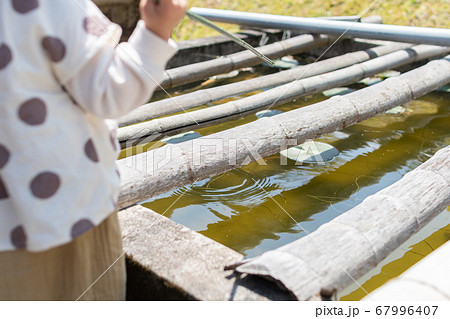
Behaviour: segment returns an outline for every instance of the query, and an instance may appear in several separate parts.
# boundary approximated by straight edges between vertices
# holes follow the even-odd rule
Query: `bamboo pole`
[[[186,131],[215,120],[226,121],[232,116],[254,112],[265,107],[280,105],[304,95],[316,93],[332,88],[352,84],[364,78],[395,67],[449,52],[450,48],[424,45],[420,45],[412,48],[399,51],[345,68],[328,73],[288,83],[255,95],[208,108],[158,119],[121,128],[117,131],[120,143],[130,145],[137,142],[143,137],[153,134],[171,134],[182,131]]]
[[[429,160],[404,176],[400,181],[367,198],[359,205],[320,227],[310,235],[275,250],[267,252],[235,268],[240,273],[268,276],[280,282],[300,300],[316,299],[324,291],[339,290],[354,282],[352,278],[357,278],[376,266],[389,254],[441,212],[450,204],[450,147],[446,147],[438,152]]]
[[[261,162],[264,157],[277,153],[286,148],[340,129],[372,117],[393,107],[410,101],[443,86],[450,81],[450,55],[445,58],[429,62],[424,66],[366,88],[344,96],[337,96],[322,102],[271,117],[262,118],[254,122],[221,132],[178,144],[164,146],[160,148],[120,160],[118,162],[122,177],[119,207],[123,208],[187,184],[216,175],[247,164],[251,161]]]
[[[246,50],[225,56],[221,56],[220,58],[192,64],[171,69],[165,71],[161,81],[159,82],[160,88],[167,89],[209,78],[214,75],[226,73],[242,68],[256,65],[261,63],[261,60],[251,52]],[[335,38],[322,35],[301,35],[289,39],[258,47],[259,52],[271,58],[279,58],[287,55],[296,54],[322,46],[329,45]]]
[[[304,65],[296,67],[292,69],[243,81],[196,91],[182,95],[146,104],[125,116],[119,119],[119,126],[124,126],[138,123],[162,116],[186,110],[228,97],[273,87],[293,81],[332,71],[358,63],[399,50],[409,48],[414,45],[409,44],[392,43],[382,46],[373,48],[363,51],[352,52],[336,57],[314,63],[314,65]]]
[[[384,300],[392,302],[401,300],[408,301],[426,301],[450,300],[450,272],[448,271],[450,267],[450,241],[449,241],[427,256],[398,277],[390,281],[367,296],[362,300],[374,300],[379,301]]]
[[[214,75],[226,73],[242,68],[256,65],[261,63],[261,60],[250,51],[242,51],[212,60],[197,63],[166,70],[159,84],[161,89],[167,89],[190,83],[208,78]],[[273,59],[302,52],[323,46],[329,45],[335,41],[336,37],[325,35],[315,35],[305,34],[263,46],[257,48],[259,52]],[[379,22],[378,18],[371,17],[361,19],[362,21],[375,22]],[[314,20],[327,21],[329,20],[316,19]],[[373,23],[367,23],[370,25]]]

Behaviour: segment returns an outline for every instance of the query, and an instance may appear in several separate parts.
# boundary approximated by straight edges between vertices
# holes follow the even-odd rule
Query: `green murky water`
[[[209,179],[200,181],[148,200],[142,205],[166,216],[249,257],[256,256],[268,250],[274,249],[298,239],[360,203],[367,197],[390,185],[431,157],[436,151],[450,144],[450,93],[434,92],[404,105],[406,112],[399,114],[385,114],[322,137],[316,140],[333,145],[341,153],[331,161],[320,164],[296,165],[292,160],[282,166],[279,154],[265,158],[266,166],[254,163]],[[388,278],[398,275],[424,256],[450,239],[450,214],[446,211],[441,214],[436,225],[421,232],[414,242],[408,242],[408,247],[401,246],[397,257],[388,263],[370,278],[363,287],[368,292],[383,284]],[[257,120],[254,114],[241,119],[197,130],[203,136]],[[323,95],[311,95],[275,108],[284,112],[327,99]],[[365,291],[354,286],[343,299],[354,300],[364,297]]]

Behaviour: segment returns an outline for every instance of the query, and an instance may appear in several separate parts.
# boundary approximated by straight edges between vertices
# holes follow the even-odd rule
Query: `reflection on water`
[[[404,175],[428,159],[439,149],[445,146],[450,134],[450,101],[445,93],[433,93],[404,106],[408,111],[398,115],[383,114],[378,117],[325,136],[316,140],[331,144],[341,153],[331,161],[318,165],[297,165],[289,160],[287,165],[281,165],[279,153],[264,159],[268,165],[260,165],[255,162],[241,168],[198,182],[151,199],[143,205],[161,213],[170,208],[164,215],[175,221],[185,225],[247,256],[251,257],[286,244],[303,236],[358,204],[365,198],[397,181]],[[252,115],[236,121],[198,130],[201,136],[255,120],[256,116]],[[279,111],[286,111],[316,102],[321,96],[311,96],[302,100],[278,107]]]

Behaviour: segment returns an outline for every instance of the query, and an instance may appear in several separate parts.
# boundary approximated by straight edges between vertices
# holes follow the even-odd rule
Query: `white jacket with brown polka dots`
[[[121,31],[119,26],[110,22],[90,0],[53,1],[41,0],[6,0],[0,2],[0,251],[23,249],[31,251],[42,251],[68,242],[102,222],[116,208],[119,180],[115,164],[119,149],[115,134],[116,124],[111,119],[120,117],[148,100],[162,75],[166,64],[176,51],[173,41],[167,43],[146,29],[141,20],[127,43],[118,44]]]

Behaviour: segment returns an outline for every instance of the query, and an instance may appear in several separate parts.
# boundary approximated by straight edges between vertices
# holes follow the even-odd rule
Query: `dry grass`
[[[378,0],[372,6],[373,0],[288,0],[280,1],[258,0],[248,1],[226,0],[188,0],[189,6],[234,10],[250,12],[267,13],[307,17],[349,15],[364,14],[364,16],[375,15],[381,15],[385,24],[390,24],[416,26],[450,28],[450,0]],[[190,20],[185,18],[182,22],[176,29],[174,33],[174,37],[177,41],[215,35],[218,33]],[[236,26],[225,24],[218,24],[228,30],[234,32],[240,29]]]

